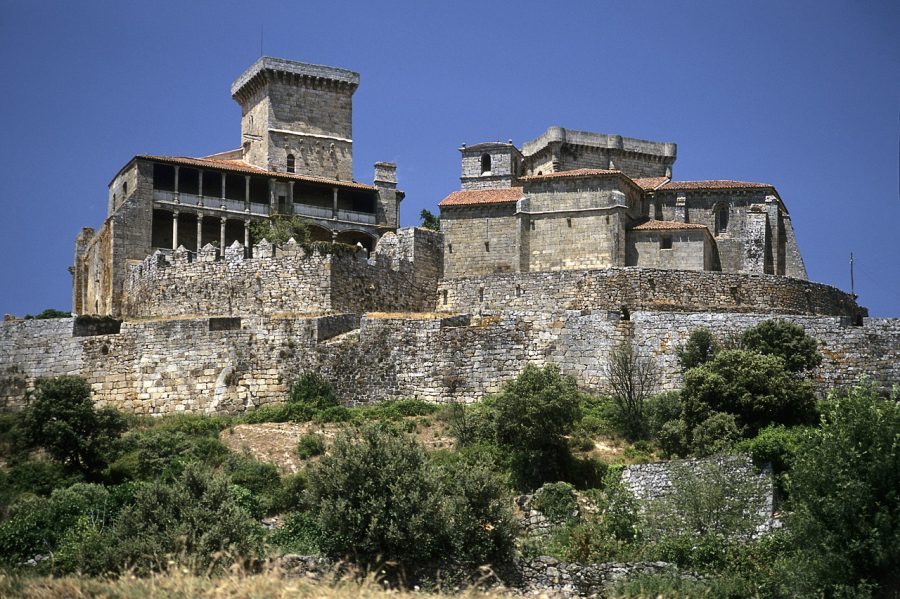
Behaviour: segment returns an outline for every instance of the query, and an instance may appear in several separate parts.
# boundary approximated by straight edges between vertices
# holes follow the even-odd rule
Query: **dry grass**
[[[70,576],[60,578],[40,577],[19,577],[0,574],[0,596],[33,599],[74,599],[89,598],[144,599],[156,598],[199,599],[250,598],[269,599],[293,598],[352,599],[436,599],[451,596],[463,599],[488,599],[511,596],[501,591],[488,592],[469,590],[447,594],[440,594],[399,591],[386,589],[371,577],[361,582],[349,581],[328,584],[301,578],[288,578],[277,572],[249,575],[235,574],[217,577],[196,576],[177,571],[166,574],[142,578],[128,576],[110,579],[101,579]],[[528,596],[550,599],[558,595],[541,594]]]

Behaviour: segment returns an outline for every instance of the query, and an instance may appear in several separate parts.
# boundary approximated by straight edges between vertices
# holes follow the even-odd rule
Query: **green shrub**
[[[90,397],[90,387],[82,378],[70,376],[63,376],[51,379],[40,379],[36,382],[34,395],[24,413],[23,426],[28,441],[31,445],[45,449],[54,459],[68,468],[79,471],[89,476],[97,475],[112,455],[116,441],[125,428],[125,421],[117,411],[107,408],[96,410]]]
[[[319,423],[327,423],[348,422],[353,418],[350,410],[344,406],[331,406],[326,408],[321,409],[315,413],[313,420]]]
[[[771,464],[774,473],[779,474],[788,471],[796,455],[799,439],[806,429],[802,427],[789,428],[782,425],[772,425],[761,430],[755,437],[745,440],[738,445],[738,449],[748,452],[757,466],[762,467],[767,464]]]
[[[154,480],[158,478],[169,480],[179,477],[189,463],[198,462],[210,468],[220,467],[231,451],[214,435],[209,435],[207,431],[194,436],[176,429],[154,428],[132,433],[125,438],[124,445],[127,451],[117,461],[110,465],[109,475],[120,480],[140,479],[145,480]]]
[[[791,514],[787,523],[795,533],[800,554],[796,561],[808,574],[807,580],[814,586],[804,590],[812,594],[834,595],[864,583],[877,584],[885,596],[900,587],[900,496],[897,483],[900,469],[900,404],[894,399],[885,399],[871,386],[859,386],[836,398],[825,407],[820,426],[801,434],[791,465],[790,477]]]
[[[579,513],[577,499],[574,487],[570,484],[563,482],[547,483],[535,492],[533,505],[538,510],[549,520],[556,523],[565,523],[577,519]]]
[[[28,438],[27,433],[24,427],[23,416],[22,412],[14,412],[10,413],[0,413],[0,455],[14,461],[23,457],[27,453],[28,447]]]
[[[742,436],[734,415],[721,412],[715,412],[693,429],[691,436],[692,440],[691,453],[696,456],[707,456],[728,451],[736,443],[741,440]]]
[[[298,454],[301,459],[306,459],[323,454],[325,450],[325,444],[321,435],[315,434],[308,434],[303,436],[298,443],[297,450]]]
[[[288,403],[308,406],[316,410],[321,410],[338,405],[338,400],[331,385],[320,375],[314,372],[304,372],[291,388]]]
[[[682,410],[682,404],[680,394],[677,390],[654,395],[646,400],[645,407],[645,416],[646,428],[648,436],[653,439],[657,439],[661,430],[667,423],[680,418]]]
[[[233,484],[245,489],[250,493],[252,500],[244,503],[251,507],[250,512],[253,516],[259,518],[274,512],[282,486],[282,482],[277,469],[273,464],[260,462],[248,454],[231,454],[226,461],[224,470],[230,477]]]
[[[664,454],[668,457],[676,457],[688,455],[687,442],[687,426],[684,420],[678,419],[668,421],[662,426],[657,434],[657,443]]]
[[[80,481],[81,477],[78,473],[68,471],[59,464],[54,462],[38,460],[28,460],[14,463],[7,471],[0,471],[0,507],[5,507],[19,495],[29,493],[41,496],[49,496],[54,490],[68,487]]]
[[[818,352],[816,340],[807,334],[802,326],[785,320],[774,319],[765,321],[745,331],[741,337],[740,344],[743,349],[765,355],[775,356],[783,360],[786,369],[791,372],[798,373],[810,370],[820,365],[823,357]]]
[[[38,314],[33,316],[29,314],[24,317],[26,320],[31,319],[46,319],[69,318],[73,315],[69,312],[49,308],[44,310]]]
[[[317,527],[320,532],[319,545],[326,555],[342,558],[350,557],[363,564],[370,564],[378,560],[396,560],[409,567],[436,561],[482,563],[509,550],[513,530],[501,483],[486,465],[475,463],[438,467],[417,443],[391,426],[370,424],[338,437],[329,453],[312,468],[309,477],[308,500],[315,514]]]
[[[230,561],[259,557],[262,550],[262,528],[239,504],[228,476],[211,474],[198,464],[192,464],[186,467],[182,475],[173,484],[151,483],[139,489],[132,504],[126,507],[117,519],[115,529],[116,543],[115,550],[121,568],[136,568],[138,572],[165,568],[171,559],[185,558],[188,565],[200,571],[216,565],[227,565]]]
[[[315,518],[312,514],[305,512],[292,512],[285,517],[283,526],[272,534],[270,541],[285,553],[297,553],[303,555],[311,555],[319,553],[321,533],[319,529]]]
[[[743,427],[751,434],[772,423],[791,425],[809,422],[815,415],[815,397],[811,383],[798,378],[784,368],[784,362],[779,357],[755,353],[744,350],[727,350],[719,353],[710,362],[687,371],[682,396],[683,402],[683,415],[688,431],[708,417],[710,411],[726,412],[735,415],[738,426]]]
[[[115,514],[117,507],[110,494],[102,485],[78,483],[66,489],[57,489],[48,497],[33,497],[24,499],[12,505],[7,518],[0,527],[0,561],[7,566],[15,566],[39,554],[46,554],[54,552],[67,530],[75,525],[79,518],[87,517],[101,525],[110,521]]]
[[[583,429],[579,427],[577,427],[569,438],[569,445],[573,451],[589,452],[595,448],[595,442],[592,436]]]
[[[677,350],[677,355],[679,363],[683,372],[711,361],[721,347],[709,329],[702,327],[691,331],[688,339],[682,347]]]
[[[287,242],[292,238],[299,244],[306,244],[309,240],[309,226],[308,221],[297,215],[274,215],[269,218],[251,222],[250,229],[251,238],[253,245],[264,239],[275,245],[281,245]]]
[[[280,487],[272,498],[272,504],[271,508],[273,513],[282,513],[295,511],[299,511],[305,507],[304,499],[304,495],[307,485],[307,478],[305,472],[301,471],[293,474],[287,475],[282,477]]]

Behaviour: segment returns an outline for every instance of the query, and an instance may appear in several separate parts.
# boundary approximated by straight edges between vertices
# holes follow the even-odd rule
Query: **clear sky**
[[[849,253],[856,256],[856,291],[874,316],[900,316],[900,2],[755,1],[475,2],[208,1],[60,2],[0,0],[0,101],[7,140],[0,147],[0,197],[5,225],[0,240],[0,312],[35,313],[47,307],[69,309],[74,238],[82,226],[99,227],[106,215],[106,184],[131,157],[138,153],[199,156],[240,146],[240,110],[229,94],[230,83],[260,55],[260,30],[264,54],[360,71],[362,83],[354,97],[354,170],[357,181],[371,182],[375,160],[397,161],[400,187],[408,193],[402,207],[402,225],[417,224],[421,208],[431,209],[459,184],[459,144],[493,140],[526,142],[552,125],[678,143],[675,180],[738,179],[775,184],[790,211],[810,278],[849,290]]]

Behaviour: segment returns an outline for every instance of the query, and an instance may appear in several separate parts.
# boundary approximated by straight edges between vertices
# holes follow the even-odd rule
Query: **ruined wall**
[[[711,272],[678,271],[634,268],[613,268],[609,269],[502,274],[490,276],[447,278],[439,283],[438,310],[478,313],[486,311],[519,310],[552,311],[562,309],[618,310],[624,306],[631,310],[663,310],[705,312],[744,312],[834,315],[852,317],[864,312],[848,294],[829,286],[780,276]]]
[[[654,360],[659,372],[659,390],[680,387],[681,375],[675,352],[695,328],[705,326],[721,337],[731,336],[772,316],[761,314],[654,312],[634,311],[628,321],[614,313],[573,310],[544,313],[524,310],[474,318],[464,315],[422,315],[415,317],[341,314],[313,317],[189,318],[123,322],[119,334],[72,338],[72,319],[0,323],[0,374],[3,378],[2,409],[21,407],[25,393],[36,377],[78,373],[89,381],[98,401],[139,413],[185,412],[238,412],[270,402],[282,401],[291,383],[305,370],[317,370],[334,384],[342,401],[370,403],[387,399],[416,398],[431,401],[474,401],[501,388],[503,382],[516,377],[526,364],[556,363],[586,390],[602,393],[606,385],[604,367],[611,348],[623,340],[632,340],[638,350]],[[863,326],[852,326],[839,317],[789,316],[818,340],[825,361],[812,375],[822,391],[856,382],[864,374],[884,385],[900,384],[900,319],[863,319]]]

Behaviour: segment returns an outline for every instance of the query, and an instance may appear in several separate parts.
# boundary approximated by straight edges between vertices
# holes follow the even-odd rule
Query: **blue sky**
[[[199,156],[239,146],[240,110],[229,94],[230,83],[260,55],[260,28],[266,55],[350,68],[361,73],[361,85],[354,98],[354,169],[356,180],[371,182],[375,160],[397,161],[400,186],[408,195],[401,208],[403,225],[417,224],[418,214],[458,187],[460,143],[511,139],[519,145],[553,125],[678,143],[675,179],[736,179],[774,183],[790,211],[811,279],[849,289],[848,254],[856,255],[856,291],[875,316],[900,316],[900,159],[900,2],[508,2],[184,2],[49,2],[0,0],[0,61],[4,82],[0,100],[7,138],[0,151],[5,171],[0,187],[5,225],[0,241],[0,311],[22,315],[49,307],[69,309],[73,239],[82,226],[99,227],[105,216],[107,182],[137,153]]]

